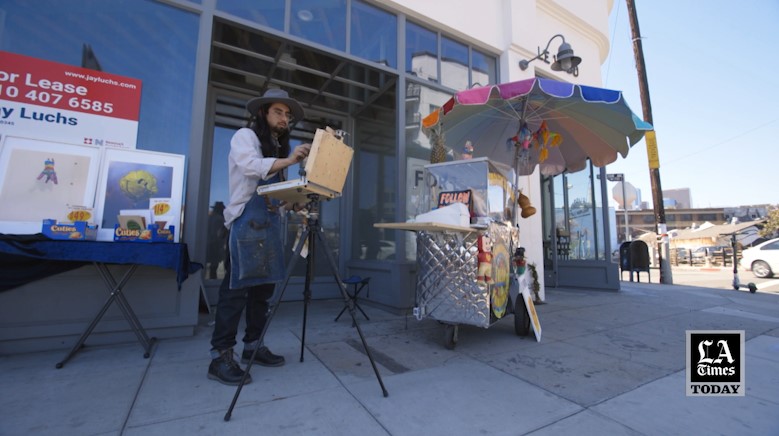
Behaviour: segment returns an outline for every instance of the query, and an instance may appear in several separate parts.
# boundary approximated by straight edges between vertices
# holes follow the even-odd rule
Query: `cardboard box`
[[[97,225],[91,225],[85,221],[68,222],[58,223],[58,221],[53,219],[44,219],[42,223],[42,233],[46,236],[52,239],[63,240],[95,240],[97,236]]]
[[[154,242],[161,242],[170,243],[174,242],[174,236],[175,226],[170,226],[167,228],[161,229],[155,224],[149,224],[145,230],[126,229],[117,224],[114,229],[114,241],[121,242],[141,242],[145,243]]]

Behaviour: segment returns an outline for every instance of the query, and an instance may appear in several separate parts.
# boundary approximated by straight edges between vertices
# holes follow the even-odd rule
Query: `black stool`
[[[359,276],[354,275],[342,281],[344,284],[353,286],[353,293],[349,295],[351,301],[358,310],[362,313],[366,320],[370,320],[367,315],[359,305],[357,300],[359,293],[364,289],[362,288],[368,287],[367,294],[369,297],[369,287],[370,277],[363,278]],[[334,320],[336,323],[346,310],[348,306],[345,306]]]

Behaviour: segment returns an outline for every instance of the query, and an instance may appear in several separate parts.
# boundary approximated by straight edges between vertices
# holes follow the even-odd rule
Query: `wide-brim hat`
[[[301,105],[295,100],[289,97],[287,91],[280,89],[273,88],[268,90],[260,97],[254,98],[248,101],[246,107],[251,115],[255,115],[260,111],[261,106],[278,102],[287,105],[290,109],[295,121],[299,121],[304,118],[304,111]]]

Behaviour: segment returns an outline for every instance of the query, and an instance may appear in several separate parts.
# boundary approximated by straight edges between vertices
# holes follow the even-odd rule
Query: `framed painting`
[[[97,239],[101,241],[113,241],[114,229],[119,222],[119,216],[123,210],[141,209],[150,210],[150,199],[163,198],[170,198],[170,219],[166,225],[175,225],[174,242],[179,242],[182,218],[182,198],[184,179],[185,157],[181,155],[142,150],[133,150],[110,148],[104,148],[95,203],[95,214],[99,227]]]
[[[0,233],[9,234],[31,234],[42,233],[42,219],[55,219],[62,221],[66,219],[69,207],[76,206],[93,207],[98,177],[100,160],[100,147],[84,145],[77,145],[22,137],[4,136],[0,150]]]

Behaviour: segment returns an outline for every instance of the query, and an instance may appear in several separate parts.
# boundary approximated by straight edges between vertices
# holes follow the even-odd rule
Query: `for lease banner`
[[[141,91],[141,80],[7,52],[0,51],[0,135],[4,138],[11,136],[54,141],[75,144],[106,146],[129,149],[136,147]]]

